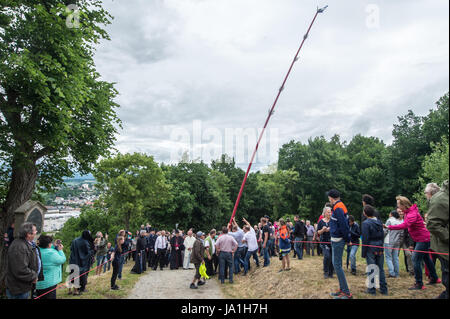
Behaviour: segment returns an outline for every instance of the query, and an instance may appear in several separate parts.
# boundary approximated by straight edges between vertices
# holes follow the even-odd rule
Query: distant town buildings
[[[68,207],[63,206],[59,207],[50,206],[46,206],[47,210],[45,216],[44,227],[43,232],[53,232],[58,231],[64,226],[65,222],[72,217],[78,218],[81,213],[79,209]]]
[[[78,218],[81,213],[81,207],[92,206],[99,196],[99,192],[94,185],[96,180],[68,180],[68,185],[55,188],[56,193],[47,195],[46,202],[47,212],[45,216],[44,228],[43,232],[52,232],[59,231],[70,217]]]

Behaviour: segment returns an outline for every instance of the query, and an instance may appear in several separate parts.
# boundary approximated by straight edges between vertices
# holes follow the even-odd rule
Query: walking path
[[[132,290],[126,299],[220,299],[224,298],[218,283],[214,278],[207,280],[205,285],[197,287],[199,289],[190,289],[189,287],[195,273],[195,269],[186,270],[182,269],[176,270],[170,270],[166,268],[163,271],[159,270],[147,270],[148,273],[141,277]]]

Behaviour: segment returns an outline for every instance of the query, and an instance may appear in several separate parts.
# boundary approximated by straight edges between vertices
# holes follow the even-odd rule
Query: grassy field
[[[277,257],[272,257],[270,267],[256,268],[252,259],[252,269],[247,276],[234,275],[234,284],[226,284],[221,286],[226,298],[241,299],[331,299],[329,293],[340,289],[336,275],[330,279],[323,279],[323,256],[313,256],[304,255],[303,260],[293,260],[291,251],[291,270],[279,273],[281,262]],[[402,252],[400,258],[400,278],[387,278],[389,296],[383,296],[377,292],[377,297],[365,293],[366,288],[365,259],[360,258],[360,250],[357,255],[357,276],[352,275],[345,267],[346,253],[344,253],[343,261],[344,269],[349,287],[355,299],[432,299],[440,294],[445,289],[441,283],[433,286],[426,286],[427,290],[419,291],[410,291],[407,289],[414,284],[414,278],[406,272]],[[440,263],[438,260],[436,266],[439,277],[441,276]],[[424,276],[424,284],[429,280]],[[385,266],[385,274],[387,274],[387,266]]]
[[[136,283],[142,275],[132,274],[130,272],[134,264],[133,260],[129,260],[128,263],[123,266],[122,275],[122,280],[117,280],[116,283],[120,288],[120,290],[110,290],[110,281],[112,273],[112,265],[110,270],[98,276],[95,275],[95,269],[90,273],[88,279],[88,283],[86,287],[88,291],[79,296],[68,295],[68,289],[64,287],[57,290],[57,299],[122,299],[127,297]]]

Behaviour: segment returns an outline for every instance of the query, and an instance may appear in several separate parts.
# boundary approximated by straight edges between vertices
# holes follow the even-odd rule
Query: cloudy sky
[[[356,134],[379,137],[387,144],[391,144],[393,123],[410,108],[418,115],[425,115],[439,97],[449,90],[449,2],[445,0],[348,0],[344,1],[274,0],[103,0],[105,7],[114,17],[113,23],[107,28],[112,40],[100,44],[95,59],[98,70],[106,81],[115,82],[120,95],[116,100],[121,106],[117,113],[124,123],[115,147],[122,152],[144,152],[154,156],[158,162],[172,163],[179,160],[184,150],[193,158],[201,158],[206,162],[224,152],[237,157],[239,166],[247,167],[257,137],[284,77],[318,6],[330,5],[327,11],[318,17],[302,50],[299,62],[295,64],[266,132],[264,144],[253,168],[258,169],[277,161],[279,146],[293,139],[305,143],[309,137],[324,135],[327,139],[337,133],[347,142]]]

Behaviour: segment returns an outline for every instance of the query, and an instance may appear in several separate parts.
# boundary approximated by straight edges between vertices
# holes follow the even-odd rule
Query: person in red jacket
[[[397,203],[397,207],[403,211],[405,215],[403,223],[396,225],[383,226],[391,230],[399,230],[407,228],[409,233],[416,244],[412,255],[412,259],[414,267],[415,283],[409,290],[421,290],[425,289],[422,279],[423,275],[422,265],[422,261],[424,261],[430,272],[431,279],[428,284],[431,285],[439,283],[440,281],[436,273],[435,267],[428,253],[420,252],[415,251],[424,251],[428,252],[430,248],[430,235],[420,214],[416,204],[412,205],[408,198],[401,196],[396,196]]]

